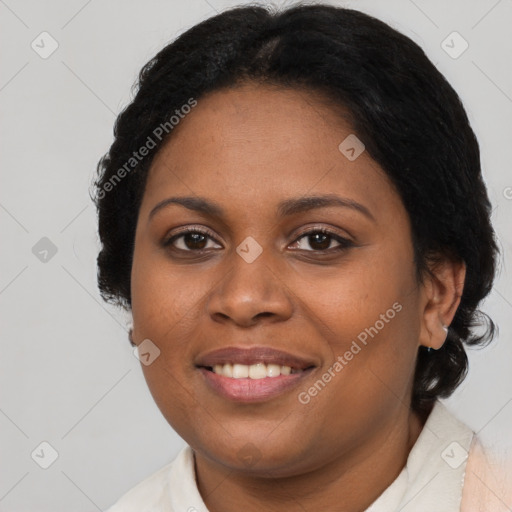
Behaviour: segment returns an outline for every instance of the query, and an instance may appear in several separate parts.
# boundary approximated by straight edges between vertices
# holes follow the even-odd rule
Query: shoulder
[[[483,443],[479,438],[475,436],[468,457],[464,481],[462,505],[461,512],[508,512],[512,503],[512,453],[500,453]]]

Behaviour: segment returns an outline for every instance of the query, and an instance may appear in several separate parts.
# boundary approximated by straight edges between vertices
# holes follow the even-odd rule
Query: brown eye
[[[213,240],[212,236],[208,232],[196,229],[194,230],[188,230],[172,236],[162,244],[166,247],[171,246],[178,250],[189,252],[199,252],[208,249],[208,239]]]
[[[304,238],[307,239],[307,244],[314,250],[308,252],[314,252],[329,251],[332,242],[334,241],[338,243],[338,247],[334,247],[333,252],[341,250],[353,246],[353,243],[349,240],[338,235],[328,230],[322,229],[315,229],[302,234],[296,241],[295,244],[298,244],[300,240]],[[295,247],[304,250],[309,250],[304,247]]]

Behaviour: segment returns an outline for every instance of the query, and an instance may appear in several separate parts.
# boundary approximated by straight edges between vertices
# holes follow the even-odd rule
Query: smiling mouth
[[[203,382],[209,389],[219,396],[238,403],[250,403],[265,402],[289,392],[310,376],[320,364],[314,358],[304,357],[267,346],[260,345],[248,347],[228,346],[199,355],[194,361],[195,366],[202,376]]]
[[[308,366],[303,369],[275,364],[256,363],[251,365],[225,363],[212,366],[197,366],[198,370],[202,373],[205,384],[213,391],[225,399],[241,403],[255,403],[268,401],[294,389],[315,370],[315,366]]]
[[[267,378],[274,378],[283,375],[285,376],[293,374],[302,373],[312,367],[309,367],[302,369],[284,365],[274,364],[267,364],[259,362],[250,365],[234,363],[215,364],[214,366],[203,367],[218,375],[234,379],[242,379],[247,378],[257,380]]]

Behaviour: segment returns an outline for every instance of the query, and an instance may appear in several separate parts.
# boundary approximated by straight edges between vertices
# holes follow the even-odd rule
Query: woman
[[[137,486],[115,504],[109,511],[192,511],[229,512],[242,510],[453,511],[497,508],[508,499],[503,471],[490,479],[477,453],[476,436],[437,400],[449,396],[465,377],[468,362],[463,345],[479,345],[493,338],[494,325],[491,319],[482,335],[473,330],[482,314],[477,307],[492,289],[498,251],[490,217],[491,208],[481,173],[478,144],[457,94],[414,42],[380,21],[357,11],[319,5],[294,7],[277,14],[261,7],[234,8],[195,26],[157,54],[141,71],[137,95],[116,121],[114,144],[100,162],[96,193],[102,248],[98,258],[100,290],[105,300],[125,306],[133,315],[132,345],[136,346],[148,386],[163,415],[188,445],[174,461]]]

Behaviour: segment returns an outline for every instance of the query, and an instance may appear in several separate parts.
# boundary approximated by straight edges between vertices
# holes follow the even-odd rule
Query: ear
[[[421,321],[419,341],[420,345],[437,350],[442,347],[448,334],[442,327],[450,325],[460,303],[463,290],[466,272],[466,266],[464,262],[444,259],[431,268],[432,276],[427,275],[424,282],[420,304]]]

